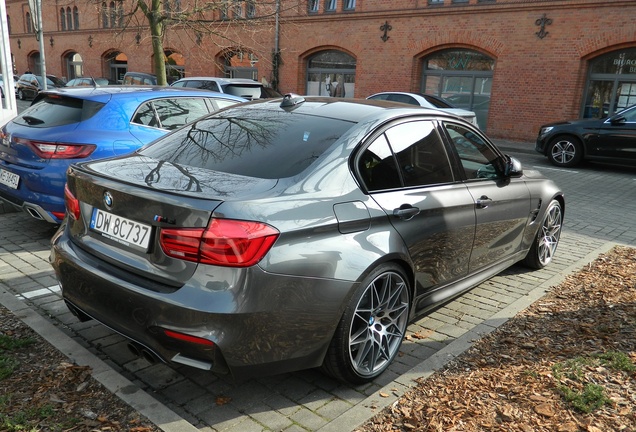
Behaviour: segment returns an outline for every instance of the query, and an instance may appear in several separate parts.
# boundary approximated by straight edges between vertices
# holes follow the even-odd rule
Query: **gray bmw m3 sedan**
[[[551,263],[559,240],[565,207],[563,192],[537,171],[523,170],[518,160],[501,153],[481,131],[458,117],[439,111],[387,102],[288,95],[281,99],[256,101],[229,107],[184,126],[130,155],[72,165],[68,172],[65,194],[67,216],[52,240],[51,260],[68,306],[80,320],[95,319],[130,339],[139,350],[167,362],[244,377],[318,367],[331,376],[352,383],[365,383],[383,373],[398,353],[409,322],[519,261],[535,270]]]

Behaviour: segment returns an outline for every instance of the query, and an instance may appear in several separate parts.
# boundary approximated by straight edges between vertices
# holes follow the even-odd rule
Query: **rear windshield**
[[[64,125],[81,122],[90,118],[96,114],[106,104],[86,100],[52,95],[45,97],[24,111],[14,119],[15,123],[28,126],[45,128]]]
[[[159,160],[181,165],[246,176],[267,179],[276,179],[294,176],[308,167],[328,148],[354,124],[344,120],[312,116],[275,110],[231,108],[197,121],[141,150],[140,154]]]
[[[252,100],[253,99],[259,99],[263,97],[260,85],[238,84],[228,84],[222,86],[225,93],[241,97]]]

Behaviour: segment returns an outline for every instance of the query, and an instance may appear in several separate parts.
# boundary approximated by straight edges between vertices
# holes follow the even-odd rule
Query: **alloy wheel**
[[[562,224],[562,213],[560,205],[553,205],[549,210],[540,231],[538,239],[538,258],[541,264],[544,266],[550,263],[555,253],[559,241]]]
[[[567,165],[571,163],[577,156],[577,148],[575,144],[569,140],[560,140],[553,144],[551,151],[552,158],[557,164],[562,165]]]
[[[352,365],[358,374],[364,376],[373,375],[379,371],[385,369],[397,353],[405,333],[408,321],[409,301],[409,295],[406,283],[401,275],[395,272],[388,271],[381,274],[370,283],[361,297],[356,307],[351,324],[349,338],[349,351]]]

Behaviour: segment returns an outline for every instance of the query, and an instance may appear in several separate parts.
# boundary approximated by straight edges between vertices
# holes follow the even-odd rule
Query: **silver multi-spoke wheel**
[[[550,207],[539,233],[538,240],[538,259],[541,263],[543,267],[551,262],[557,248],[560,236],[563,218],[561,208],[559,205],[554,205]]]
[[[366,288],[355,309],[350,327],[349,342],[349,353],[353,368],[361,375],[374,375],[379,371],[384,370],[393,359],[397,352],[404,336],[408,321],[409,299],[406,283],[400,274],[393,272],[385,272],[374,279]]]
[[[385,264],[376,269],[361,283],[349,304],[336,331],[323,365],[323,370],[336,378],[353,383],[363,383],[371,381],[385,371],[399,351],[408,324],[410,311],[410,290],[405,275],[397,265]]]
[[[566,138],[558,138],[552,141],[549,146],[549,159],[554,165],[564,167],[571,167],[579,163],[582,158],[582,148],[580,144],[576,139],[568,137]]]
[[[562,228],[563,216],[563,211],[561,205],[558,201],[553,200],[550,204],[546,212],[541,226],[538,231],[537,235],[523,263],[531,267],[537,269],[545,267],[552,261],[558,245]]]

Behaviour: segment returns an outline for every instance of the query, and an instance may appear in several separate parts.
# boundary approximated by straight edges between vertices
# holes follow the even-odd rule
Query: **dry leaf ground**
[[[636,432],[636,249],[620,247],[600,257],[592,264],[566,280],[538,302],[477,344],[448,367],[422,382],[392,406],[357,430],[361,432],[382,431],[480,431]],[[68,363],[67,359],[6,310],[0,307],[0,431],[116,431],[155,432],[160,430],[97,383],[86,368]],[[586,414],[566,399],[566,393],[576,400],[576,395],[585,395],[588,399],[580,398],[581,406],[592,411]],[[13,346],[15,341],[29,341],[23,346]],[[2,371],[8,369],[12,372],[3,378]]]
[[[6,309],[0,306],[0,431],[52,432],[65,431],[156,432],[160,429],[141,416],[132,408],[110,392],[92,377],[88,367],[71,364],[68,359]]]
[[[426,380],[360,428],[359,432],[384,431],[532,431],[585,432],[636,431],[636,249],[619,247],[603,255],[581,271],[569,277],[539,301],[475,345],[446,368]]]

